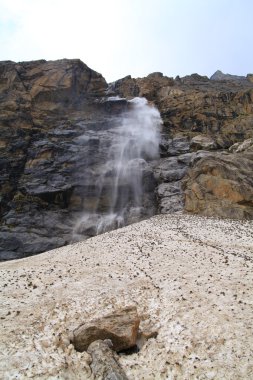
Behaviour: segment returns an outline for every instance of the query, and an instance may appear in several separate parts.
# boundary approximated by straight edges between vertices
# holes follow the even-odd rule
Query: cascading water
[[[86,212],[84,207],[84,213],[76,225],[74,231],[75,239],[79,236],[87,235],[90,236],[102,233],[106,231],[120,227],[143,218],[146,216],[154,214],[154,205],[150,206],[145,192],[154,197],[154,181],[152,172],[147,162],[159,158],[160,127],[162,123],[159,112],[155,107],[151,106],[145,98],[135,98],[127,102],[127,110],[117,121],[116,125],[108,131],[110,139],[106,161],[100,168],[100,174],[94,184],[94,192],[96,196],[96,201],[92,212]],[[107,100],[117,102],[121,98],[110,98]]]

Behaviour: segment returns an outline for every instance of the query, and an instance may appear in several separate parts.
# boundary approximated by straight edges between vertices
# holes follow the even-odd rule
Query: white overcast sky
[[[218,69],[234,74],[243,75],[253,71],[253,0],[60,0],[0,0],[0,60],[23,61],[41,59],[79,58],[93,69],[101,73],[109,82],[130,74],[134,77],[141,77],[155,71],[160,71],[169,76],[182,76],[196,72],[209,76]]]

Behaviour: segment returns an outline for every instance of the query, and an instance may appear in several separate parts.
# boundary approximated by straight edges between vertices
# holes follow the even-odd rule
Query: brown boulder
[[[87,350],[90,344],[95,341],[98,340],[110,339],[113,344],[113,350],[117,352],[135,346],[140,322],[136,307],[128,307],[114,313],[92,321],[88,323],[81,324],[78,328],[74,330],[71,340],[76,350],[81,352]]]

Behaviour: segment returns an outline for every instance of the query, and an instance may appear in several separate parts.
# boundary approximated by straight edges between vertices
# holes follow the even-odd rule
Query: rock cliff
[[[126,97],[143,96],[155,103],[161,114],[163,121],[163,127],[161,145],[161,158],[154,168],[155,175],[158,182],[157,193],[159,201],[159,210],[163,213],[181,210],[185,207],[185,211],[211,216],[216,216],[240,219],[252,219],[253,211],[253,176],[252,168],[253,160],[252,147],[253,127],[253,89],[251,75],[244,77],[226,75],[217,71],[210,79],[196,74],[182,78],[169,78],[160,73],[154,73],[144,78],[133,79],[129,76],[109,85],[110,90]]]
[[[161,73],[155,73],[143,78],[134,79],[128,76],[110,85],[110,89],[125,97],[138,96],[144,96],[149,100],[155,102],[161,114],[164,124],[164,132],[165,136],[174,137],[179,134],[190,139],[195,136],[200,135],[207,136],[213,139],[218,149],[226,149],[234,143],[252,137],[253,115],[253,89],[252,82],[248,79],[244,78],[241,80],[210,80],[206,77],[195,74],[181,78],[172,79],[162,75]]]
[[[73,233],[75,225],[84,212],[91,212],[96,208],[100,213],[108,207],[108,199],[112,190],[113,166],[105,172],[105,185],[98,204],[97,184],[100,180],[113,136],[117,134],[116,128],[121,115],[127,112],[133,105],[124,99],[109,99],[106,95],[107,83],[103,77],[78,60],[62,60],[53,62],[40,61],[19,63],[1,62],[0,112],[1,148],[1,176],[0,180],[1,192],[1,238],[0,243],[1,259],[17,258],[38,253],[67,244],[71,241],[89,237],[96,233],[97,214]],[[144,201],[145,205],[139,219],[155,214],[155,183],[151,170],[147,167],[142,169],[144,174],[143,183],[145,190]],[[133,214],[128,222],[136,221]]]
[[[226,77],[209,79],[195,74],[182,78],[169,78],[158,72],[143,78],[127,77],[108,85],[103,77],[78,60],[63,60],[56,61],[40,61],[16,63],[8,61],[0,62],[0,166],[1,170],[0,185],[1,237],[0,242],[1,259],[11,259],[31,255],[67,244],[73,240],[73,227],[85,207],[92,210],[97,200],[94,185],[98,180],[108,149],[110,137],[120,116],[130,108],[127,100],[136,96],[145,97],[159,109],[163,122],[160,147],[160,159],[151,161],[145,170],[145,204],[141,218],[160,212],[165,213],[181,210],[185,207],[188,212],[237,218],[253,218],[252,193],[253,186],[252,173],[252,151],[249,147],[238,152],[238,145],[253,137],[253,84],[251,75],[233,80]],[[110,177],[108,173],[108,185],[99,206],[102,211],[108,206],[107,194],[111,192]],[[86,228],[84,238],[94,233],[92,225]],[[126,98],[115,101],[115,96]],[[134,216],[129,222],[135,221]]]

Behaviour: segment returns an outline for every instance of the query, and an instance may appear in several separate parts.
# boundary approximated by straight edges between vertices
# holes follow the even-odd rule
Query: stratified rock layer
[[[196,163],[189,171],[184,181],[185,199],[185,209],[190,212],[199,213],[205,215],[217,215],[221,217],[227,217],[239,219],[253,219],[253,152],[251,153],[237,153],[233,154],[223,153],[217,153],[203,158]]]

